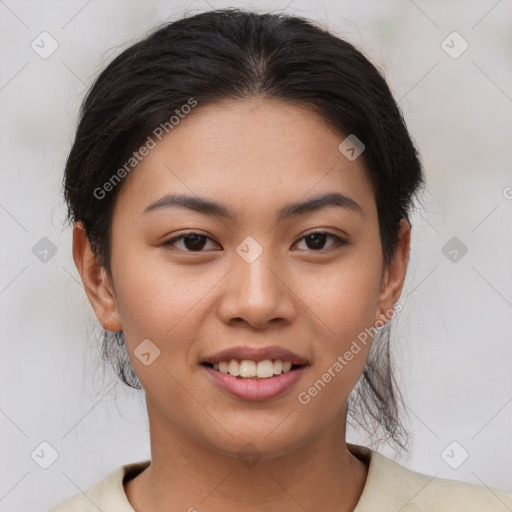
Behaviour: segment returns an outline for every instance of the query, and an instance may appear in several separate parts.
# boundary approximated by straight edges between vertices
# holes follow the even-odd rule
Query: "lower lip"
[[[250,401],[261,401],[277,397],[283,394],[293,386],[300,378],[306,366],[302,366],[298,368],[264,380],[256,380],[248,378],[239,379],[229,374],[225,374],[208,366],[203,366],[214,381],[217,384],[226,392],[235,397]]]

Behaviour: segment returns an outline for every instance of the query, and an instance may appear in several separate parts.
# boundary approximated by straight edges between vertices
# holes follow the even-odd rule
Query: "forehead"
[[[355,200],[364,210],[372,207],[373,195],[362,157],[350,162],[338,148],[345,136],[332,128],[317,114],[305,106],[294,105],[276,100],[252,99],[238,101],[228,100],[205,106],[198,104],[192,112],[182,118],[162,140],[158,141],[126,179],[117,201],[121,205],[129,202],[131,211],[141,213],[149,204],[167,193],[178,193],[213,198],[225,204],[233,204],[234,209],[262,206],[271,209],[275,203],[277,210],[282,204],[336,190]]]

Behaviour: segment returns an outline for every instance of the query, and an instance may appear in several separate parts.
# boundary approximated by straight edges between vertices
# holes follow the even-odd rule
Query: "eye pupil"
[[[308,242],[308,247],[311,249],[322,249],[325,244],[325,240],[327,235],[324,233],[315,233],[308,235],[306,238],[307,241],[313,241],[313,246],[312,248]]]
[[[183,236],[184,244],[189,250],[201,250],[204,246],[206,237],[202,235],[193,234],[191,235]],[[192,243],[187,243],[192,240]]]

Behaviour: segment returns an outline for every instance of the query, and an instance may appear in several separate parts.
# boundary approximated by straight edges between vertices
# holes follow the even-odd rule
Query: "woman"
[[[345,442],[348,417],[363,425],[365,415],[399,448],[406,448],[408,438],[399,418],[400,395],[395,386],[389,349],[389,322],[397,310],[407,268],[411,231],[408,215],[423,178],[420,162],[398,108],[383,78],[371,63],[351,45],[304,19],[282,15],[258,14],[231,9],[203,13],[165,25],[118,56],[99,76],[84,102],[75,141],[66,165],[64,185],[73,231],[73,256],[95,314],[105,329],[104,349],[126,384],[144,389],[150,426],[151,460],[121,466],[92,488],[55,507],[52,512],[77,511],[127,512],[153,510],[287,510],[386,511],[511,510],[512,497],[500,490],[414,473],[370,448]]]

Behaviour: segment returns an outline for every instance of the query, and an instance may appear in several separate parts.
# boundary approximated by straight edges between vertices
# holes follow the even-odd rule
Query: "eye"
[[[205,235],[200,234],[191,232],[171,239],[164,243],[163,242],[163,246],[175,246],[174,244],[178,241],[182,241],[185,248],[181,247],[180,249],[184,250],[187,252],[201,252],[205,245],[205,240],[212,240]]]
[[[335,243],[331,248],[339,247],[346,244],[344,240],[337,236],[331,233],[319,231],[313,232],[301,238],[298,242],[305,240],[308,248],[316,252],[323,250],[330,250],[328,249],[324,249],[323,246],[325,245],[326,239],[331,238]]]
[[[166,246],[175,247],[186,252],[204,252],[203,249],[207,243],[207,240],[213,240],[209,237],[199,233],[191,232],[172,238],[161,245]],[[332,233],[317,231],[318,232],[313,232],[299,239],[297,243],[301,242],[302,240],[306,241],[307,248],[316,252],[323,250],[330,250],[328,249],[323,249],[327,239],[330,238],[335,241],[331,248],[335,248],[346,244],[347,242]],[[182,246],[178,247],[176,242],[182,242]]]

